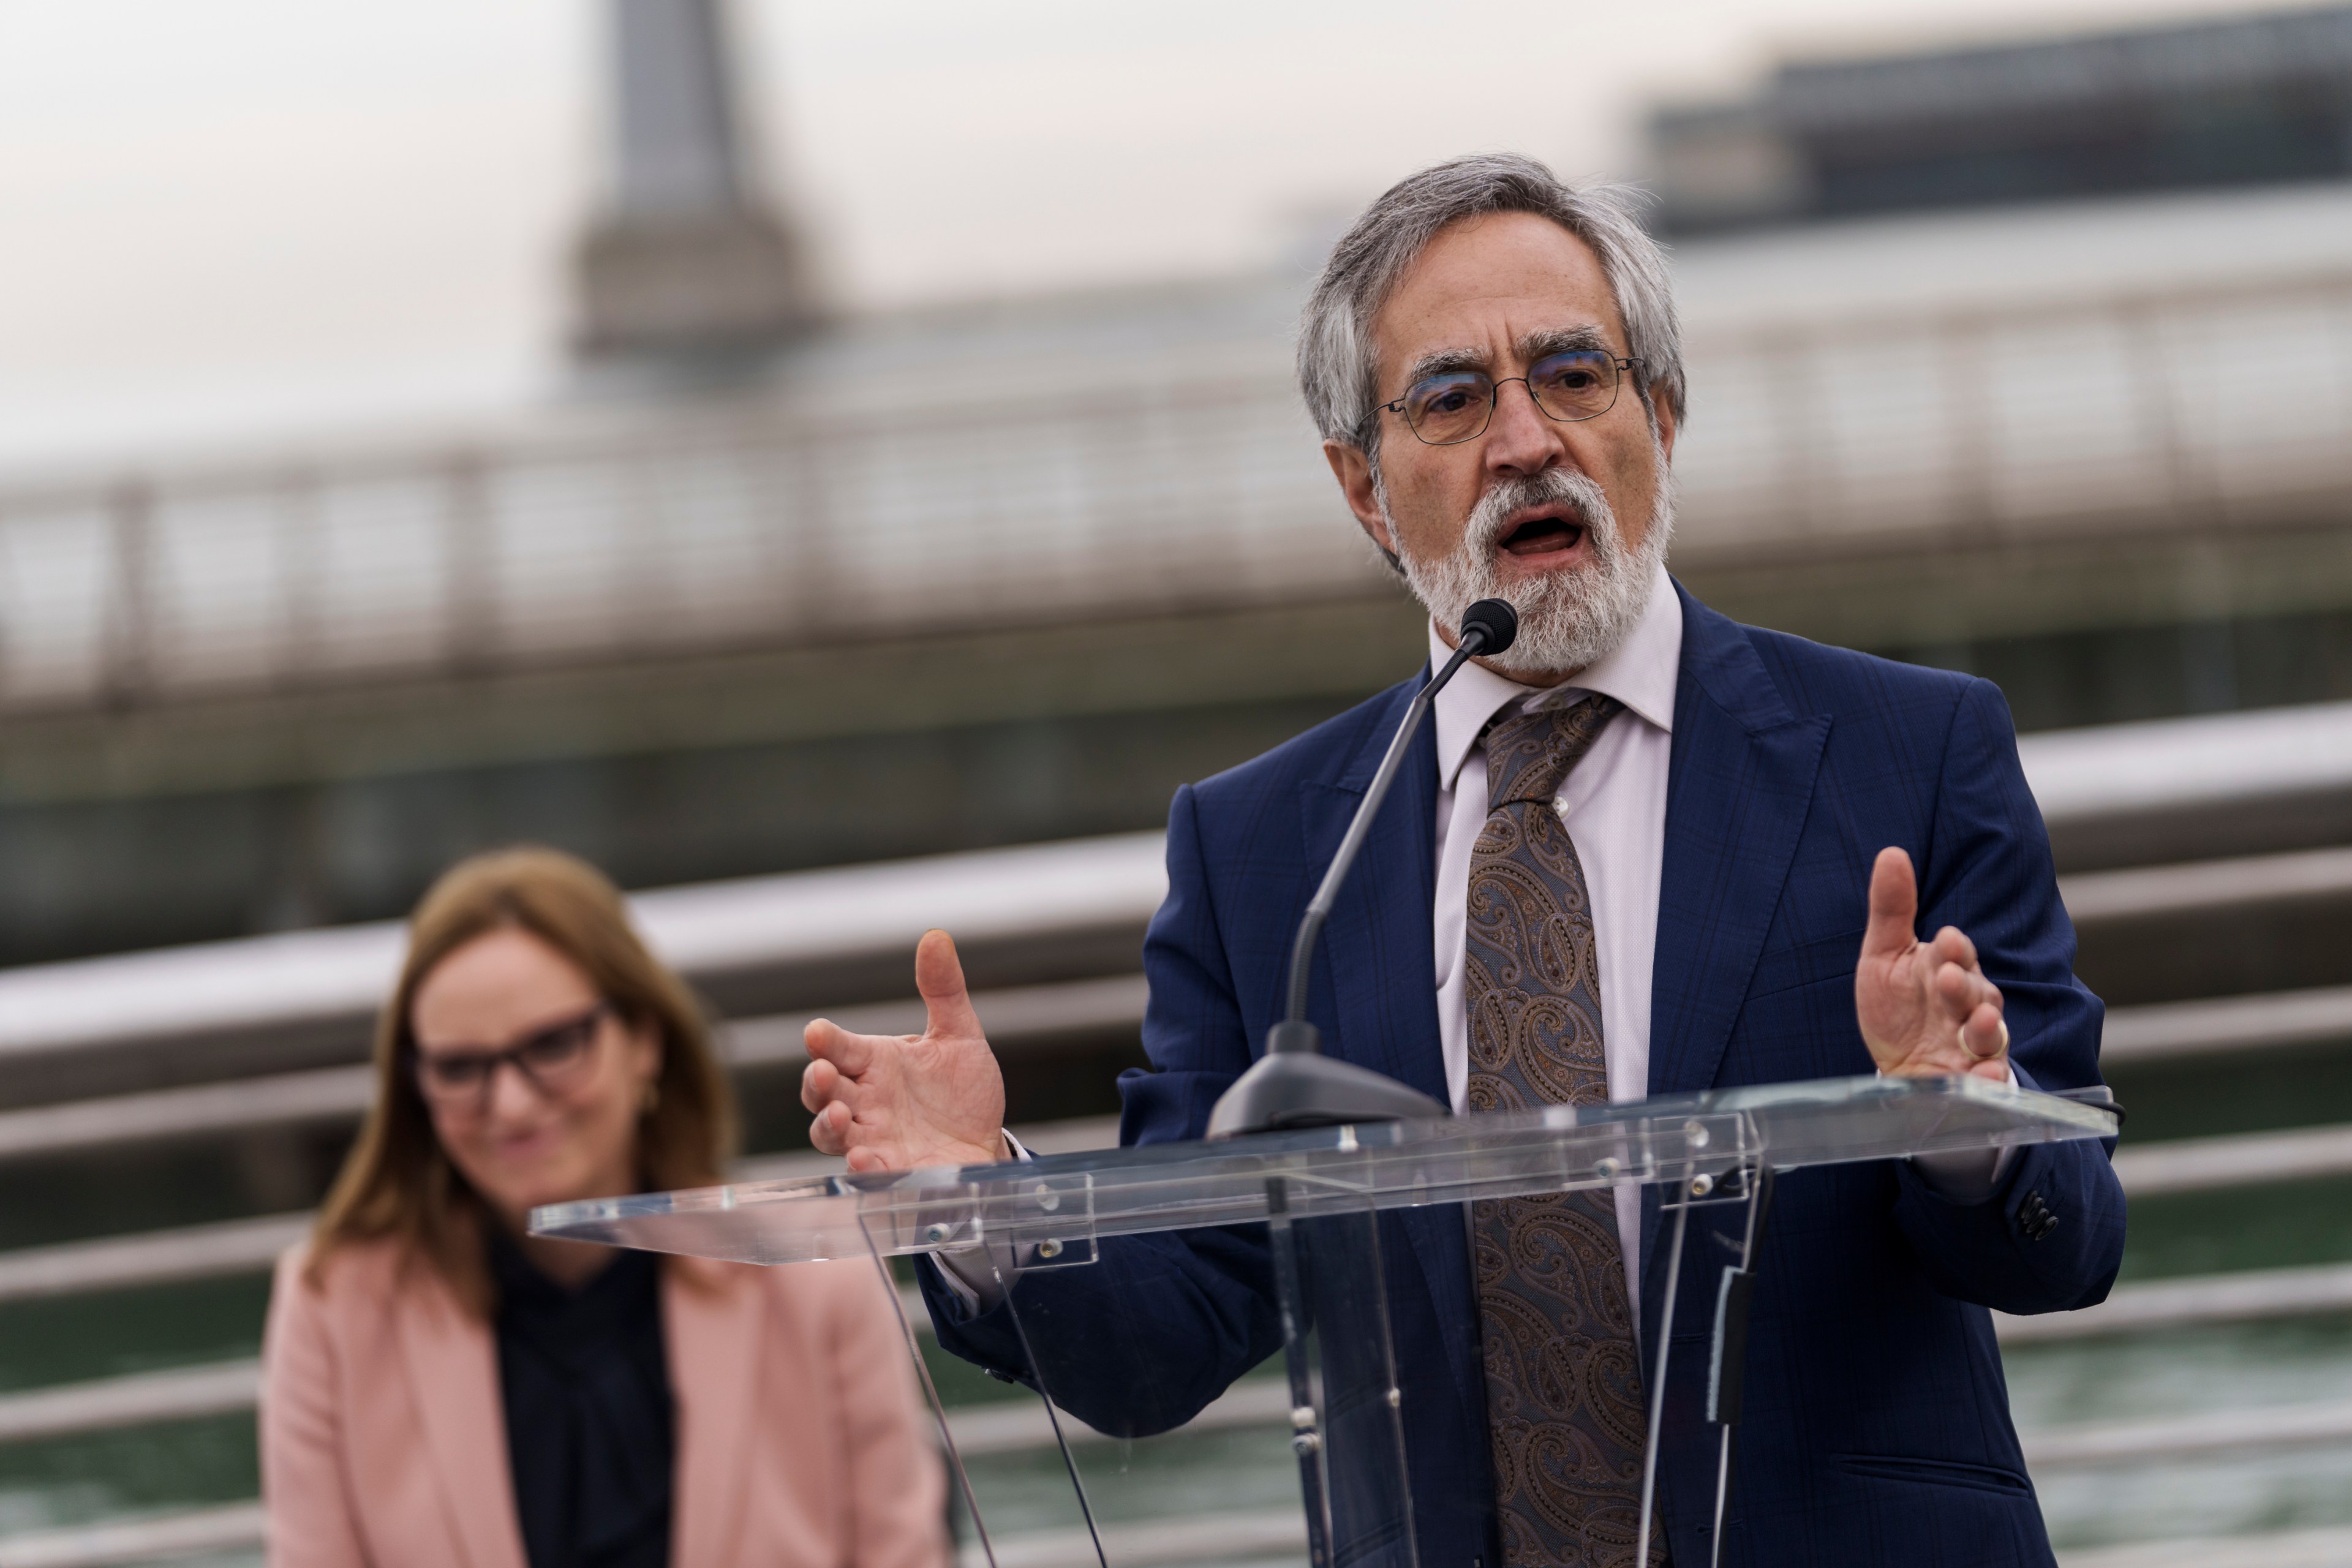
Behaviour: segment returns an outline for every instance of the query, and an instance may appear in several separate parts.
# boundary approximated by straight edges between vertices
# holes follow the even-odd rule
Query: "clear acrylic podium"
[[[1404,1436],[1409,1413],[1390,1324],[1381,1211],[1640,1183],[1660,1187],[1665,1294],[1654,1321],[1673,1322],[1692,1211],[1726,1205],[1738,1258],[1691,1247],[1693,1284],[1717,1300],[1705,1417],[1723,1426],[1717,1531],[1738,1409],[1746,1280],[1753,1279],[1773,1173],[1824,1164],[2116,1135],[2118,1113],[2098,1100],[2021,1091],[1973,1079],[1924,1080],[1859,1078],[1736,1089],[1621,1104],[1294,1131],[1059,1156],[989,1166],[761,1183],[561,1205],[536,1211],[531,1228],[542,1235],[764,1265],[869,1258],[888,1275],[889,1259],[953,1250],[965,1276],[995,1281],[1043,1399],[971,1379],[993,1402],[945,1404],[911,1324],[904,1322],[970,1523],[966,1563],[1094,1563],[1105,1568],[1211,1562],[1309,1562],[1317,1568],[1418,1568]],[[1269,1254],[1284,1353],[1166,1436],[1109,1442],[1061,1412],[1055,1349],[1085,1338],[1067,1289],[1032,1277],[1096,1266],[1125,1237],[1237,1227]],[[1139,1411],[1162,1410],[1185,1369],[1152,1366],[1147,1355],[1118,1372]],[[1669,1337],[1650,1354],[1649,1385],[1664,1386]],[[1648,1460],[1654,1468],[1664,1401],[1652,1398]],[[1644,1474],[1642,1530],[1651,1527],[1650,1476]]]

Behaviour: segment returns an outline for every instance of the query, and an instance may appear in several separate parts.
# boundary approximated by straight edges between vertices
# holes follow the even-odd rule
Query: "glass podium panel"
[[[1049,1157],[999,1165],[762,1183],[560,1205],[533,1214],[538,1234],[761,1264],[866,1256],[887,1275],[897,1260],[938,1254],[984,1312],[1002,1303],[1000,1351],[1031,1388],[991,1383],[940,1354],[927,1309],[908,1291],[898,1296],[965,1506],[967,1562],[1311,1563],[1314,1568],[1418,1568],[1405,1443],[1412,1369],[1401,1377],[1389,1283],[1398,1210],[1640,1182],[1661,1184],[1668,1214],[1666,1310],[1670,1317],[1692,1210],[1736,1203],[1748,1214],[1744,1269],[1772,1173],[1820,1164],[2115,1135],[2115,1110],[2093,1100],[2019,1090],[1977,1079],[1901,1080],[1864,1078],[1745,1089],[1615,1105],[1306,1131]],[[1727,1466],[1738,1399],[1736,1269],[1691,1282],[1718,1302],[1706,1418],[1722,1425]],[[1151,1292],[1221,1290],[1197,1315],[1223,1328],[1214,1354],[1155,1354]],[[1663,1400],[1652,1405],[1651,1462],[1658,1447]]]
[[[1268,1217],[1269,1177],[1290,1177],[1295,1216],[1410,1206],[1722,1173],[1760,1162],[1776,1169],[2116,1135],[2117,1116],[2103,1103],[1993,1085],[1980,1079],[1902,1079],[1855,1078],[1724,1090],[1594,1107],[1555,1106],[1517,1113],[1249,1135],[1219,1142],[1174,1143],[1054,1156],[990,1166],[803,1178],[551,1205],[533,1212],[533,1231],[566,1238],[761,1264],[931,1253],[988,1241],[1019,1248],[1090,1247],[1099,1238],[1262,1222]]]
[[[1003,1434],[976,1426],[968,1410],[950,1413],[970,1506],[1007,1563],[1049,1555],[1115,1568],[1193,1563],[1418,1568],[1377,1215],[1370,1207],[1295,1220],[1277,1177],[1267,1221],[1230,1231],[1229,1258],[1262,1258],[1271,1282],[1267,1325],[1279,1348],[1223,1388],[1195,1380],[1192,1367],[1152,1356],[1117,1324],[1135,1303],[1125,1292],[1087,1289],[1081,1264],[993,1250],[985,1265],[960,1254],[962,1271],[988,1273],[1019,1338],[1021,1361],[1042,1394],[996,1418]],[[1128,1253],[1126,1279],[1152,1274]]]

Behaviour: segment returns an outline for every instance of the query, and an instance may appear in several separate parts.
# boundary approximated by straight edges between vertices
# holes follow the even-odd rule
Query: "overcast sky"
[[[603,36],[595,0],[0,0],[0,464],[17,470],[86,453],[121,454],[388,425],[528,403],[562,384],[565,247],[596,193]],[[1120,0],[739,0],[739,61],[770,178],[807,222],[837,298],[854,307],[1276,265],[1385,184],[1420,163],[1472,148],[1517,148],[1573,172],[1637,173],[1640,112],[1660,98],[1736,90],[1785,54],[1857,51],[2262,7],[2238,0],[1490,0],[1474,5],[1398,0],[1191,0],[1174,6]]]

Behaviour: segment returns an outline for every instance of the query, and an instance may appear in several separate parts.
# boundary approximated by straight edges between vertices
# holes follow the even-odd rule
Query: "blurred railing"
[[[2117,1006],[2107,1015],[2102,1060],[2119,1071],[2172,1062],[2220,1083],[2286,1062],[2323,1060],[2352,1039],[2352,986],[2342,984],[2339,933],[2352,919],[2352,853],[2336,841],[2272,843],[2269,853],[2217,857],[2216,820],[2294,818],[2304,805],[2352,792],[2352,703],[2036,735],[2021,748],[2028,781],[2059,836],[2137,847],[2132,859],[2064,876],[2060,887],[2088,951],[2147,946],[2168,967],[2178,941],[2219,947],[2223,931],[2247,937],[2241,968],[2196,994]],[[370,1069],[348,1065],[269,1071],[252,1051],[203,1072],[207,1047],[272,1026],[356,1019],[385,984],[398,935],[389,928],[304,933],[17,971],[0,984],[0,1066],[22,1077],[56,1059],[123,1052],[142,1042],[184,1062],[180,1082],[129,1096],[97,1082],[0,1110],[0,1162],[211,1145],[303,1122],[350,1123],[368,1101]],[[655,945],[690,976],[794,965],[837,977],[870,950],[902,957],[918,931],[935,922],[1003,952],[1029,938],[1067,944],[1088,928],[1120,933],[1097,973],[981,993],[974,1004],[1008,1060],[1074,1038],[1136,1028],[1146,1000],[1131,936],[1161,896],[1157,836],[1135,835],[639,894],[635,909]],[[2029,1426],[2021,1436],[2035,1475],[2216,1464],[2352,1445],[2352,1405],[2323,1388],[2304,1403]],[[2005,1348],[2240,1323],[2340,1323],[2352,1310],[2352,1262],[2335,1260],[2135,1280],[2089,1310],[1995,1321]],[[86,1299],[141,1288],[257,1274],[308,1229],[310,1215],[285,1212],[131,1235],[89,1237],[0,1252],[0,1304]],[[0,1451],[245,1414],[255,1405],[258,1372],[242,1349],[206,1363],[141,1369],[0,1394]],[[2210,1136],[2127,1138],[2115,1163],[2131,1201],[2186,1194],[2227,1194],[2252,1213],[2285,1192],[2352,1175],[2352,1124],[2334,1122]],[[257,1550],[267,1523],[257,1505],[243,1503],[0,1537],[0,1568],[102,1568],[178,1554]],[[1149,1525],[1115,1545],[1121,1563],[1257,1561],[1290,1549],[1296,1513],[1233,1511]],[[2352,1536],[2340,1531],[2174,1546],[2103,1547],[2062,1557],[2066,1568],[2157,1568],[2347,1560]],[[1035,1405],[957,1406],[953,1427],[966,1453],[1050,1452],[1051,1432]],[[790,1074],[801,1062],[798,1013],[735,1020],[723,1038],[740,1073]],[[1084,1538],[1046,1531],[999,1542],[1005,1568],[1097,1562]],[[1242,1384],[1210,1412],[1210,1425],[1278,1426],[1287,1404],[1278,1384]],[[1046,1152],[1108,1143],[1116,1125],[1107,1119],[1019,1128],[1024,1145]],[[869,1033],[916,1027],[919,1000],[855,1001],[825,1014]],[[2328,942],[2324,976],[2279,966],[2271,933],[2292,925],[2316,929]],[[800,1173],[804,1155],[747,1163],[747,1180]]]
[[[1348,521],[1289,382],[1271,370],[1231,378],[1168,371],[1089,394],[992,395],[988,367],[963,363],[911,399],[807,374],[757,400],[574,413],[539,428],[418,449],[0,490],[0,709],[87,706],[1004,624],[1371,592],[1381,576]],[[1692,341],[1693,421],[1676,458],[1684,500],[1678,561],[1721,563],[2113,530],[2184,531],[2274,520],[2352,488],[2352,271],[2237,287],[2055,295],[2012,303],[1710,328]]]
[[[1377,575],[1352,540],[1304,416],[1278,385],[1209,382],[1090,397],[843,415],[810,411],[814,392],[697,413],[667,408],[439,449],[0,493],[0,707],[73,706],[745,647],[1362,591]]]
[[[1799,316],[1700,336],[1690,347],[1693,423],[1676,460],[1684,501],[1681,547],[1703,552],[1763,551],[1889,538],[2018,537],[2106,530],[2200,530],[2268,521],[2352,487],[2352,270],[2190,288],[2075,290],[1991,303],[1838,317]]]

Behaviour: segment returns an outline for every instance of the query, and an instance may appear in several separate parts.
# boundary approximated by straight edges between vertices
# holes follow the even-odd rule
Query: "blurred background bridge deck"
[[[842,309],[814,260],[822,225],[771,190],[740,144],[722,11],[701,0],[612,0],[610,178],[573,255],[573,353],[562,395],[497,415],[110,460],[20,461],[0,475],[0,1568],[257,1556],[252,1408],[268,1265],[301,1233],[371,1097],[371,1016],[399,959],[398,915],[458,855],[527,837],[586,854],[630,888],[643,929],[713,1005],[747,1112],[747,1179],[815,1171],[794,1097],[802,1023],[820,1012],[875,1030],[918,1027],[908,954],[929,925],[957,932],[1026,1140],[1048,1150],[1115,1142],[1116,1073],[1141,1064],[1139,935],[1162,890],[1159,830],[1174,784],[1235,763],[1414,671],[1424,624],[1346,517],[1288,376],[1300,266],[878,310]],[[2352,1561],[2352,8],[2304,8],[1923,49],[1797,51],[1748,89],[1655,109],[1641,159],[1673,247],[1692,376],[1673,569],[1697,595],[1740,620],[1996,679],[2009,699],[2081,940],[2080,973],[2110,1005],[2104,1060],[2131,1120],[2117,1162],[2135,1206],[2123,1283],[2102,1308],[2000,1326],[2028,1458],[2068,1568]],[[1245,1382],[1197,1436],[1137,1446],[1128,1462],[1244,1497],[1283,1415]],[[1284,1516],[1236,1505],[1208,1520],[1121,1519],[1122,1564],[1296,1558]],[[1037,1485],[1043,1414],[939,1360],[962,1444],[1004,1489]],[[1090,1562],[1045,1527],[1021,1536],[1021,1563]]]

